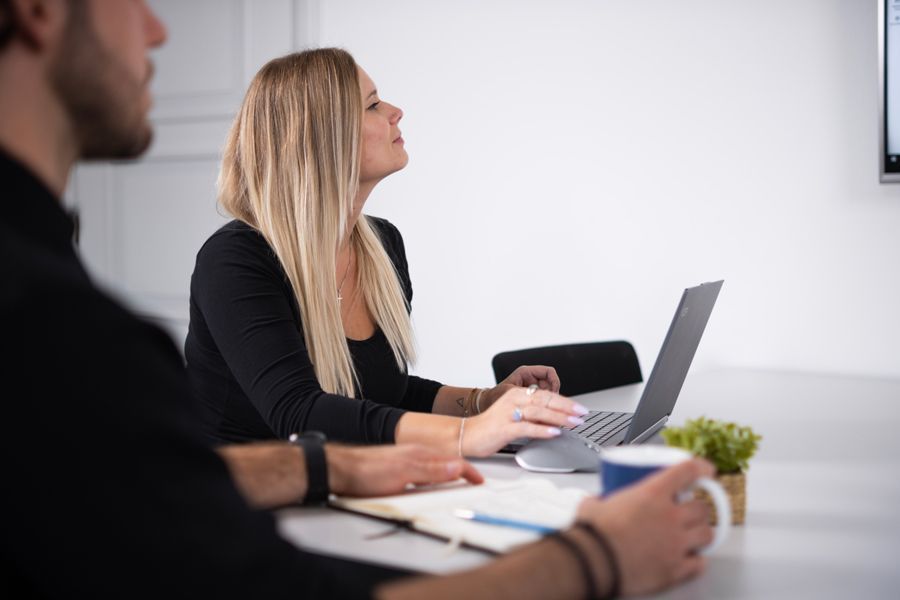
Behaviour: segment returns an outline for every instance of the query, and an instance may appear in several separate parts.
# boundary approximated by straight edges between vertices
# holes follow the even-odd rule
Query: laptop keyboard
[[[627,427],[634,413],[601,411],[591,411],[585,418],[585,422],[579,426],[571,428],[571,431],[581,436],[597,445],[602,445],[611,438]]]
[[[576,427],[565,426],[565,428],[579,435],[596,446],[600,446],[627,427],[631,421],[634,413],[601,411],[591,411],[584,417],[585,423]],[[500,449],[499,453],[515,453],[528,441],[527,437],[514,441]]]

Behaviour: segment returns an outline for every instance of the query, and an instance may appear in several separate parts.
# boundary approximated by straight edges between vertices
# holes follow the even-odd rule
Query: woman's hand
[[[492,388],[485,389],[478,403],[477,410],[482,413],[492,406],[505,392],[515,387],[528,387],[534,385],[541,390],[548,390],[554,393],[558,393],[560,388],[560,381],[556,371],[553,367],[537,365],[533,366],[520,366],[505,379],[496,386]]]
[[[715,470],[709,462],[697,458],[663,470],[602,500],[593,497],[583,501],[579,508],[577,519],[604,533],[612,546],[620,572],[621,595],[627,596],[650,593],[664,589],[675,583],[698,575],[705,568],[705,559],[696,552],[713,541],[713,531],[709,523],[709,508],[699,499],[678,504],[676,497],[700,477],[713,477]]]
[[[581,418],[589,412],[587,408],[569,399],[547,390],[527,389],[519,387],[508,387],[502,395],[490,408],[479,415],[466,420],[462,443],[463,454],[467,456],[489,456],[513,440],[520,438],[551,438],[560,435],[560,427],[578,425],[583,422]]]
[[[500,383],[521,387],[527,387],[531,385],[537,385],[539,389],[558,393],[560,388],[560,381],[555,368],[549,366],[535,365],[523,365],[516,369],[505,379]]]

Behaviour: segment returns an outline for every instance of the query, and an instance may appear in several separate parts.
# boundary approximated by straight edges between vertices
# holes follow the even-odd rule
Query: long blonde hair
[[[271,61],[256,73],[228,136],[218,182],[218,200],[225,211],[259,231],[274,251],[289,280],[299,307],[305,341],[318,381],[324,391],[354,397],[359,384],[344,333],[336,290],[336,255],[350,217],[359,184],[361,153],[362,102],[356,65],[351,55],[341,49],[327,48],[294,53]],[[408,305],[395,269],[369,219],[361,215],[349,237],[357,262],[357,281],[371,315],[386,337],[401,371],[416,358]]]

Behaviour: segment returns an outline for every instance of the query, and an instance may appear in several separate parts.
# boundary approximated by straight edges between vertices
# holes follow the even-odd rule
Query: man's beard
[[[79,151],[79,157],[83,159],[118,159],[135,158],[146,150],[152,138],[152,131],[141,104],[145,81],[137,81],[112,52],[103,47],[92,28],[86,6],[74,1],[60,53],[51,73],[52,83],[70,119]]]

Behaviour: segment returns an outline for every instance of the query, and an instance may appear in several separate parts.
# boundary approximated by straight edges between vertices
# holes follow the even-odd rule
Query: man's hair
[[[346,51],[327,47],[293,54],[269,61],[254,78],[228,136],[218,183],[220,204],[227,212],[258,230],[274,250],[290,282],[300,309],[304,337],[319,383],[324,391],[353,397],[357,381],[343,328],[336,290],[335,257],[352,211],[360,179],[362,104],[356,63]],[[379,328],[384,332],[401,370],[414,361],[415,350],[408,308],[397,273],[368,217],[361,214],[349,239],[357,259],[359,288]]]
[[[13,35],[14,27],[11,8],[9,0],[0,0],[0,49],[3,49]]]
[[[16,27],[13,9],[11,5],[11,0],[0,0],[0,50],[3,50],[5,47],[15,35]],[[68,4],[69,9],[73,14],[81,16],[83,12],[84,5],[83,0],[71,0]]]

